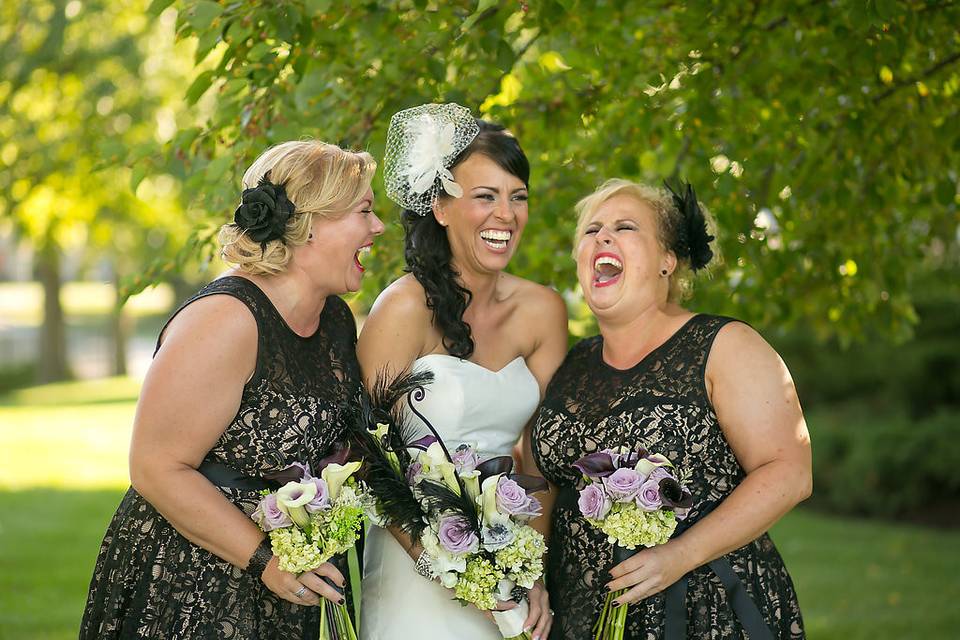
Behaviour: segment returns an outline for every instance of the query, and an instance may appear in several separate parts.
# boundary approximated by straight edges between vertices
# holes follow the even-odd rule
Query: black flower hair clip
[[[256,187],[246,189],[242,192],[241,203],[237,208],[234,215],[234,223],[246,232],[251,239],[261,244],[261,250],[265,251],[266,244],[271,241],[283,238],[288,221],[295,211],[295,206],[287,197],[284,186],[269,182],[269,172],[259,180]]]
[[[689,259],[691,267],[694,271],[700,270],[708,264],[713,257],[713,251],[708,244],[716,238],[708,233],[705,216],[700,208],[695,192],[691,184],[681,182],[676,190],[665,180],[664,185],[671,195],[676,206],[681,214],[681,223],[675,247],[672,248],[679,258],[685,258]]]

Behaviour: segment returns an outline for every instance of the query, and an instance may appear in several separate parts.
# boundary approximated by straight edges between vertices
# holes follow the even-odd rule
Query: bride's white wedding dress
[[[451,450],[462,443],[475,443],[481,459],[510,454],[539,401],[539,386],[522,357],[518,357],[498,371],[492,371],[474,363],[444,354],[431,354],[415,360],[412,368],[414,372],[431,370],[435,380],[427,387],[425,398],[414,406],[431,423]],[[372,526],[365,544],[360,633],[362,640],[450,640],[499,640],[501,636],[495,624],[474,607],[462,607],[449,590],[416,574],[413,561],[388,531]]]

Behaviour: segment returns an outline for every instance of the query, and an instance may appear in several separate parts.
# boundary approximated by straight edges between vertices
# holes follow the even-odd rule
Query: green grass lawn
[[[126,452],[137,387],[136,380],[115,379],[26,389],[0,398],[0,640],[75,638],[96,554],[103,532],[127,485]],[[960,553],[960,531],[942,532],[908,526],[836,517],[798,509],[777,525],[772,533],[796,582],[809,636],[815,639],[950,638],[960,626]]]

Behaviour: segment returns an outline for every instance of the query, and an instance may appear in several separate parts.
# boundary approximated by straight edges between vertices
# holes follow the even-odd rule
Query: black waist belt
[[[759,609],[734,571],[729,561],[723,556],[710,562],[706,565],[714,572],[721,582],[734,613],[750,640],[774,640],[774,636]],[[690,574],[689,572],[664,591],[665,600],[664,609],[665,622],[664,633],[664,640],[687,640],[687,612],[686,599]],[[556,504],[579,511],[577,503],[578,493],[575,488],[566,486],[560,488]],[[614,546],[614,566],[635,553]],[[696,523],[685,521],[674,531],[674,538]],[[705,517],[706,513],[700,513],[699,518]]]
[[[270,492],[281,487],[280,483],[260,477],[247,476],[230,466],[216,462],[204,460],[196,470],[203,475],[213,484],[219,487],[256,491],[266,490]]]

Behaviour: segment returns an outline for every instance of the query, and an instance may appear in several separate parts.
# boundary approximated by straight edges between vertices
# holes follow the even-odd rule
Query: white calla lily
[[[327,483],[330,499],[331,501],[335,501],[339,496],[342,486],[347,479],[360,468],[361,464],[358,460],[342,465],[335,463],[331,463],[326,466],[321,473],[321,478]]]
[[[479,480],[480,472],[475,470],[473,471],[460,472],[460,477],[463,481],[467,494],[473,501],[476,501],[480,494],[480,487]]]
[[[312,482],[289,482],[277,491],[277,507],[283,512],[287,514],[296,525],[302,528],[306,527],[310,521],[310,517],[305,508],[306,504],[313,500],[317,492],[317,485]]]
[[[666,466],[673,467],[672,463],[664,456],[660,454],[652,454],[646,457],[641,458],[635,466],[636,471],[646,477],[656,468]]]
[[[506,525],[509,521],[509,516],[500,513],[497,507],[496,499],[497,489],[499,481],[503,474],[496,474],[485,479],[482,484],[481,491],[481,501],[484,524],[491,526],[495,524],[501,524]]]

